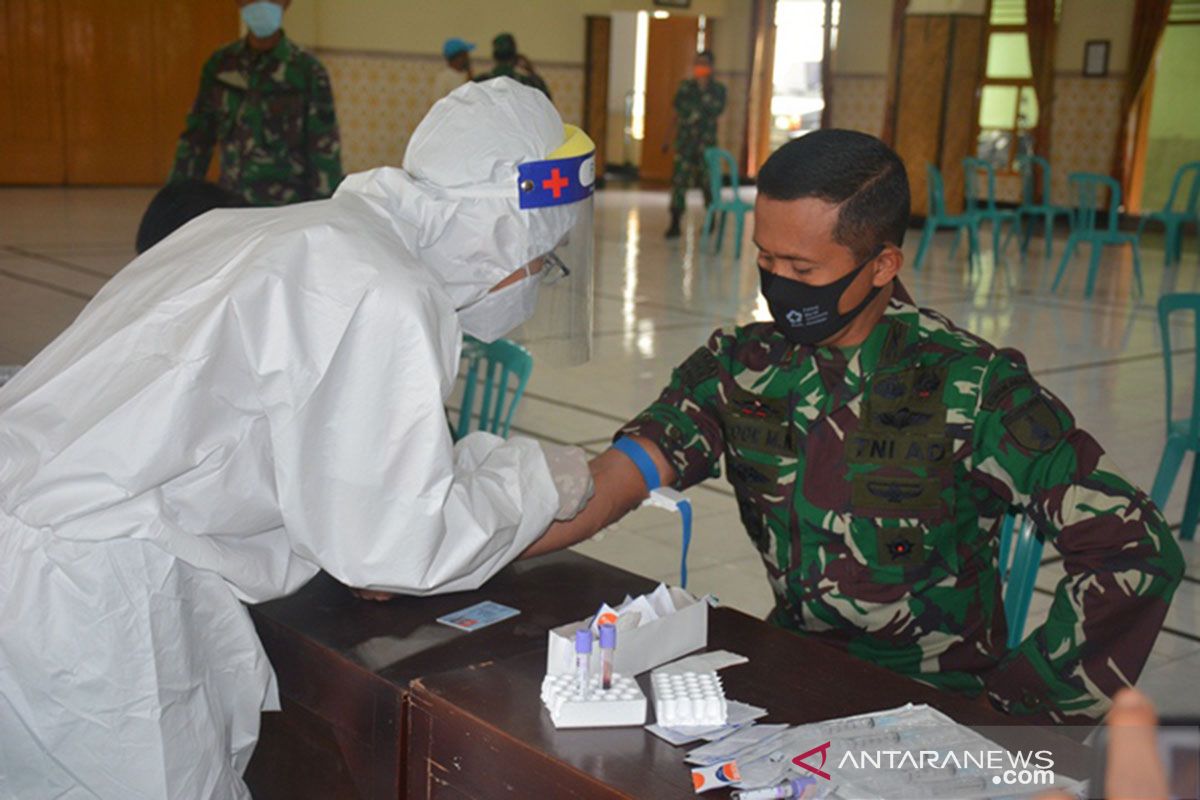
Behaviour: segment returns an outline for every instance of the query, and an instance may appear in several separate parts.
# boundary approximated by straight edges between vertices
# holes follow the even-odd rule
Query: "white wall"
[[[1058,39],[1056,45],[1056,72],[1082,73],[1085,43],[1089,40],[1110,40],[1109,74],[1122,75],[1127,71],[1135,0],[1063,0]]]
[[[286,19],[290,34],[299,42],[318,48],[439,56],[443,40],[454,35],[479,45],[478,56],[489,59],[491,38],[501,32],[513,32],[520,48],[534,63],[579,64],[584,63],[585,15],[657,9],[651,0],[440,0],[295,0]],[[751,0],[693,0],[689,8],[677,13],[704,14],[723,20],[743,17],[748,21],[752,5]],[[738,31],[749,29],[735,21],[732,39],[726,39],[718,27],[718,42],[734,59],[743,59],[748,53],[747,37],[739,37]]]
[[[837,47],[833,54],[832,69],[835,74],[864,75],[886,75],[889,64],[889,50],[891,39],[891,24],[892,0],[842,0],[838,33]]]

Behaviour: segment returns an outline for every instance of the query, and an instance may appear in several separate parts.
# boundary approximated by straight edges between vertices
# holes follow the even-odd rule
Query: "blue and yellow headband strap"
[[[544,160],[518,164],[518,186],[519,208],[528,209],[569,204],[585,199],[593,194],[595,179],[595,145],[585,132],[575,126],[564,125],[565,142]]]

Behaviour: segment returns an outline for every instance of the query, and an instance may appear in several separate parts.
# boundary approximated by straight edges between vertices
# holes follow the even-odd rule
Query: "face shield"
[[[562,230],[555,248],[530,264],[530,280],[539,281],[537,305],[532,317],[507,337],[529,348],[536,358],[557,366],[575,366],[590,359],[593,322],[593,193],[595,178],[595,145],[583,131],[565,124],[565,143],[543,160],[523,163],[518,166],[519,207],[523,213],[546,215],[557,230]]]

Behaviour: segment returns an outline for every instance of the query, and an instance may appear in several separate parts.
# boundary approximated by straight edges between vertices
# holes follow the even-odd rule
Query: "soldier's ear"
[[[903,264],[903,251],[891,244],[887,244],[874,261],[872,268],[874,270],[873,285],[879,287],[884,286],[893,280],[899,272]]]

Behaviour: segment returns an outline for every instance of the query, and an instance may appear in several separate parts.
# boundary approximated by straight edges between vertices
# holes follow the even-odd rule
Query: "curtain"
[[[1049,160],[1051,145],[1051,123],[1053,100],[1056,32],[1055,13],[1055,0],[1025,0],[1028,41],[1034,87],[1038,105],[1038,122],[1035,133],[1035,153]]]
[[[892,13],[888,79],[882,140],[890,146],[895,146],[895,122],[900,79],[901,42],[909,0],[893,0]]]
[[[1169,15],[1171,0],[1136,0],[1133,22],[1129,62],[1121,105],[1120,126],[1112,173],[1117,180],[1124,182],[1126,177],[1130,129],[1129,119],[1138,102]],[[1126,195],[1130,187],[1124,186]]]

